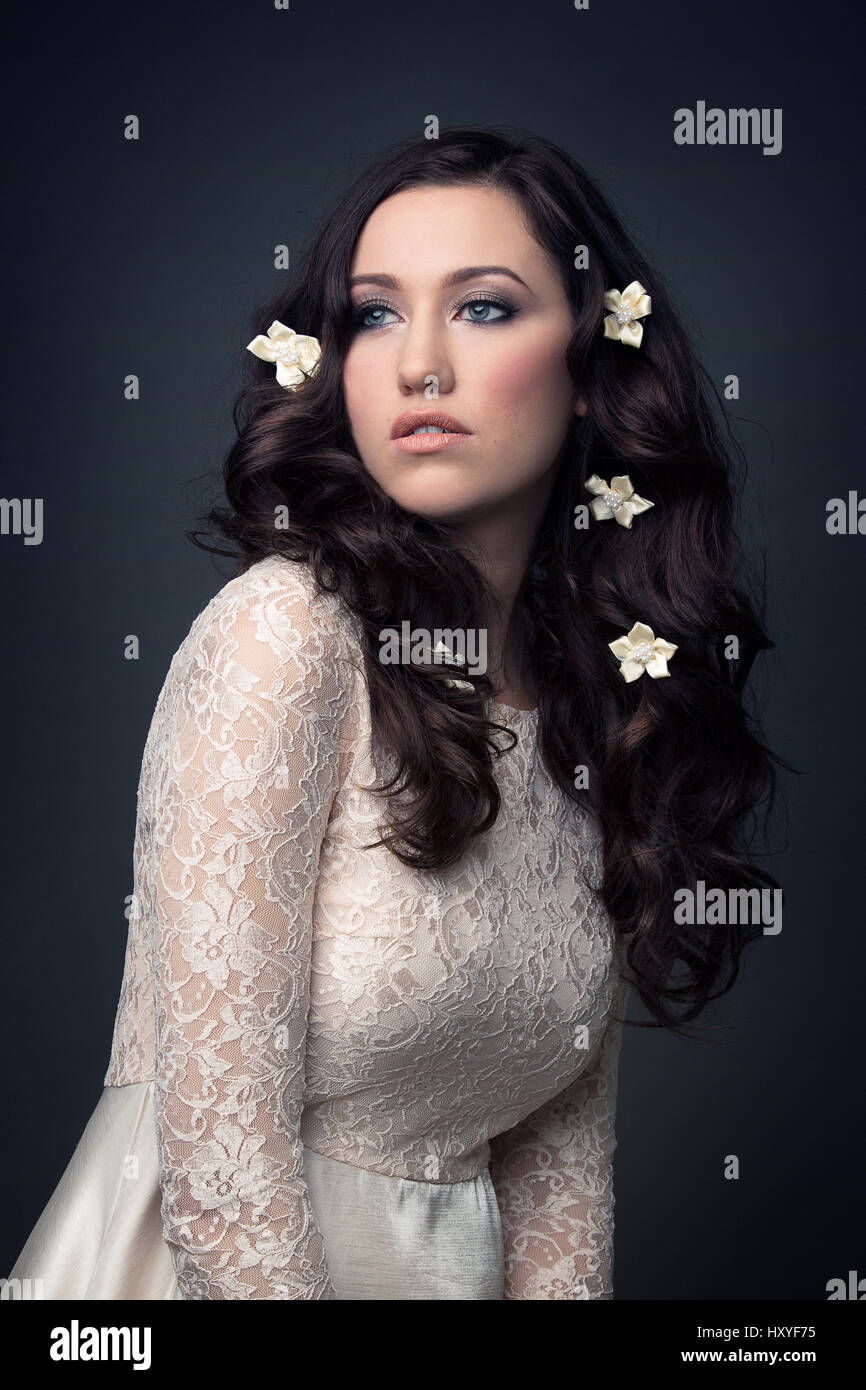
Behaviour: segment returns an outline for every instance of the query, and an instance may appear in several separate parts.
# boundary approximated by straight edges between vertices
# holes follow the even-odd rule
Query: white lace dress
[[[273,555],[224,585],[195,621],[172,661],[155,710],[142,761],[133,862],[134,890],[124,975],[104,1089],[74,1154],[9,1277],[41,1279],[43,1297],[95,1299],[610,1299],[612,1295],[614,1121],[618,1055],[629,990],[614,960],[612,924],[583,877],[600,879],[599,828],[555,787],[535,751],[537,713],[493,706],[520,741],[494,764],[503,796],[500,817],[452,870],[419,873],[384,848],[362,848],[377,837],[385,804],[363,788],[373,781],[369,704],[357,636],[337,597],[317,595],[308,569]]]

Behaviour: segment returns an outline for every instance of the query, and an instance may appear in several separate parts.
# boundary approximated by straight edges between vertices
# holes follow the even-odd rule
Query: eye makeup
[[[519,312],[519,307],[498,295],[490,293],[476,293],[466,297],[454,307],[458,312],[471,305],[480,305],[489,306],[502,311],[501,315],[495,318],[481,319],[477,318],[464,320],[464,322],[473,322],[479,326],[487,326],[497,323],[505,323]],[[366,315],[376,309],[397,314],[400,313],[391,302],[381,297],[372,297],[364,300],[353,306],[352,315],[352,324],[360,332],[374,331],[390,325],[384,324],[370,324],[362,322]]]

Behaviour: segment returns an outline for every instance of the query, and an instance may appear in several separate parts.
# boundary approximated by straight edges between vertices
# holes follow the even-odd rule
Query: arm
[[[613,1296],[613,1156],[616,1145],[615,1116],[619,1053],[629,985],[622,980],[614,998],[611,1017],[595,1058],[577,1080],[511,1129],[491,1139],[490,1170],[501,1212],[505,1249],[505,1300],[610,1300]]]
[[[176,659],[167,681],[163,718],[148,767],[142,843],[142,899],[152,923],[156,1037],[155,1103],[164,1238],[169,1246],[181,1294],[186,1299],[336,1299],[303,1173],[299,1127],[303,1103],[313,901],[321,844],[339,777],[340,738],[352,688],[320,609],[313,610],[300,578],[288,570],[278,587],[242,578],[200,616],[183,659]]]

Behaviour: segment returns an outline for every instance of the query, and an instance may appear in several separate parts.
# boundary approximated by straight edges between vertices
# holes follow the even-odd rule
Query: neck
[[[519,624],[514,623],[515,606],[523,587],[535,538],[549,495],[549,488],[529,500],[521,499],[519,507],[515,507],[513,498],[507,511],[499,514],[488,513],[477,521],[454,529],[467,544],[472,558],[481,570],[491,591],[492,607],[485,615],[487,631],[488,671],[497,693],[508,692],[510,704],[515,696],[517,704],[531,707],[535,702],[535,693],[527,661],[520,651]]]

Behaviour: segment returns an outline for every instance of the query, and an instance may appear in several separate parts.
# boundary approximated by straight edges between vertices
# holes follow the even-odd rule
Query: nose
[[[402,335],[397,367],[399,389],[407,395],[422,391],[429,399],[453,390],[454,372],[447,346],[445,328],[431,313],[414,315]]]

